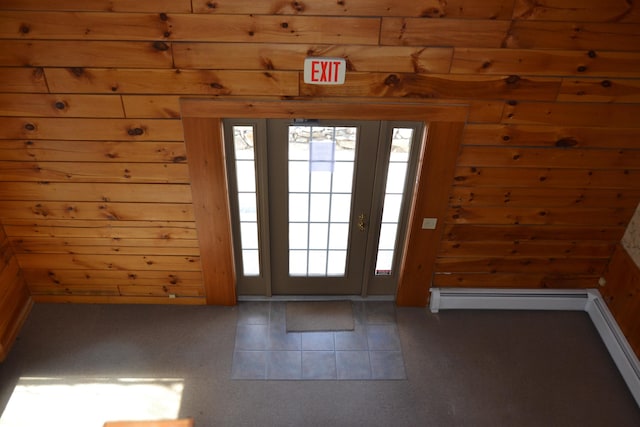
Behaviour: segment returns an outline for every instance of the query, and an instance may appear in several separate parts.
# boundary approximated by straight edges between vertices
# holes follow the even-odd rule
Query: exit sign
[[[304,65],[304,82],[308,84],[335,85],[344,84],[346,69],[346,60],[343,58],[325,58],[313,57],[311,58],[305,58]]]

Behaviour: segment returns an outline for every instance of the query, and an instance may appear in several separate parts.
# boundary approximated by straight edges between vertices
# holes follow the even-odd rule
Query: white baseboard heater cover
[[[599,334],[638,405],[640,406],[640,363],[603,299],[598,289],[566,290],[487,289],[458,288],[431,288],[430,312],[436,313],[440,310],[453,309],[526,310],[563,310],[584,311],[588,313]]]

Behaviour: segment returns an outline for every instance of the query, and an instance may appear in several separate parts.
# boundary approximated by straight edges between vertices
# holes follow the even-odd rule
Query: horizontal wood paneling
[[[122,95],[122,101],[126,117],[131,118],[181,118],[180,105],[180,95]]]
[[[583,76],[608,78],[617,77],[638,78],[637,70],[640,63],[640,53],[636,51],[630,52],[595,51],[587,49],[573,50],[535,49],[489,49],[455,48],[451,68],[451,72],[455,74],[466,74],[470,73],[481,74],[514,75],[563,76]]]
[[[433,285],[437,287],[487,288],[544,288],[571,289],[576,288],[580,289],[589,288],[594,288],[598,286],[599,275],[578,275],[574,274],[564,275],[554,275],[527,273],[503,273],[499,274],[493,273],[448,273],[446,274],[435,274],[433,281]]]
[[[484,253],[487,257],[532,256],[538,257],[543,256],[558,258],[565,257],[591,257],[608,259],[615,245],[611,242],[593,241],[546,241],[542,240],[532,241],[485,241],[477,241],[456,242],[446,241],[442,242],[439,254],[443,257],[456,257],[475,256],[479,253]]]
[[[607,260],[587,257],[583,258],[574,257],[570,258],[512,257],[507,258],[503,257],[484,257],[480,258],[472,257],[440,257],[436,263],[437,272],[466,273],[464,272],[476,273],[480,272],[497,274],[502,273],[525,273],[593,275],[603,275]]]
[[[451,206],[461,206],[472,207],[477,206],[506,207],[528,207],[533,208],[542,206],[546,208],[557,207],[582,209],[580,208],[596,208],[604,206],[615,208],[635,209],[637,200],[640,199],[640,189],[630,190],[620,190],[612,191],[608,189],[578,188],[555,188],[551,192],[547,188],[511,187],[470,187],[456,186],[451,190],[450,201]]]
[[[0,207],[0,216],[10,218],[34,218],[61,219],[102,220],[100,219],[134,221],[141,220],[164,221],[188,221],[193,219],[192,204],[164,203],[119,203],[103,202],[99,203],[85,202],[20,202],[8,201]]]
[[[524,125],[496,124],[471,124],[466,127],[464,138],[464,145],[480,145],[514,147],[532,147],[579,148],[636,149],[640,148],[637,139],[638,132],[637,128],[609,127],[584,127]]]
[[[120,12],[155,12],[161,10],[167,12],[187,12],[191,11],[191,7],[190,0],[138,0],[134,1],[126,0],[58,0],[44,4],[42,0],[2,0],[1,4],[3,9],[12,10],[39,10],[62,11],[97,11]]]
[[[297,83],[299,73],[283,71],[228,71],[190,70],[183,71],[152,69],[83,69],[81,73],[75,73],[73,69],[46,68],[45,73],[51,91],[69,93],[97,93],[150,94],[157,93],[158,87],[163,87],[163,93],[172,94],[198,94],[221,95],[269,95],[296,96],[298,92]]]
[[[575,79],[563,79],[560,92],[558,96],[558,100],[564,102],[607,102],[636,103],[640,102],[640,81],[636,80],[618,79],[597,79],[577,78]]]
[[[35,221],[26,219],[4,219],[4,226],[9,236],[18,237],[40,237],[45,236],[71,238],[79,237],[92,238],[110,238],[118,241],[124,239],[186,239],[190,240],[197,239],[194,223],[188,222],[147,221],[79,220],[40,219]]]
[[[452,207],[448,213],[448,219],[453,223],[479,223],[491,225],[496,224],[532,225],[537,224],[570,225],[584,225],[625,226],[635,210],[634,208],[587,208],[583,207],[561,208],[524,208],[499,206],[501,207]]]
[[[491,77],[483,76],[426,75],[409,73],[352,73],[348,82],[341,86],[321,85],[301,85],[301,95],[312,96],[353,97],[395,97],[457,99],[511,99],[515,98],[529,100],[555,100],[562,81],[548,78],[514,78],[510,76]]]
[[[64,269],[90,270],[99,269],[129,271],[136,270],[145,271],[149,270],[156,271],[200,271],[201,267],[198,257],[174,256],[142,256],[138,255],[132,256],[126,255],[62,254],[47,254],[46,258],[39,254],[16,254],[19,263],[23,269],[45,269],[54,264],[57,268]]]
[[[64,117],[91,117],[100,116],[112,118],[120,118],[125,117],[120,96],[71,95],[24,94],[17,98],[11,94],[0,94],[0,115],[4,116],[45,117],[57,116]]]
[[[130,163],[52,162],[0,162],[0,182],[24,181],[39,182],[107,182],[130,183],[136,182],[145,183],[189,183],[187,164],[139,163]]]
[[[4,229],[0,225],[0,362],[4,360],[19,331],[22,324],[24,322],[32,304],[31,298],[27,289],[27,285]]]
[[[179,273],[158,271],[134,271],[94,270],[88,269],[84,270],[72,269],[49,268],[45,269],[24,269],[24,275],[30,285],[44,286],[69,285],[76,287],[86,286],[96,288],[107,285],[148,286],[156,285],[165,286],[180,286],[193,287],[202,283],[202,273],[195,271],[183,271]]]
[[[430,0],[418,2],[411,0],[383,0],[373,2],[369,0],[351,0],[347,2],[283,2],[276,0],[261,1],[257,3],[251,0],[224,0],[212,2],[208,0],[192,0],[193,12],[201,13],[243,14],[249,10],[257,14],[283,14],[369,16],[410,16],[432,18],[457,17],[487,19],[508,18],[512,15],[513,5],[513,0],[486,0],[482,2],[463,0],[451,0],[444,2],[437,0]]]
[[[279,16],[246,14],[242,15],[221,15],[158,13],[149,14],[137,13],[118,13],[116,20],[112,13],[50,12],[28,11],[0,11],[0,19],[4,24],[0,30],[0,38],[11,39],[17,38],[41,40],[51,39],[66,40],[128,40],[132,41],[145,40],[153,41],[164,40],[219,41],[235,42],[320,43],[377,44],[380,24],[380,19],[367,17]]]
[[[167,142],[105,141],[89,141],[41,140],[0,140],[0,158],[6,161],[41,162],[68,162],[72,161],[87,162],[112,163],[130,162],[135,163],[175,163],[180,164],[186,162],[186,152],[183,142]]]
[[[34,302],[39,303],[79,304],[159,304],[190,305],[205,305],[207,301],[203,298],[190,297],[188,298],[161,298],[154,296],[127,296],[119,295],[115,296],[105,295],[106,296],[92,294],[87,296],[79,295],[50,295],[52,294],[40,295],[35,294],[32,298]]]
[[[41,93],[47,92],[48,90],[44,76],[44,72],[42,68],[0,68],[0,92],[7,93],[22,93],[26,92]]]
[[[605,169],[622,169],[627,170],[640,169],[640,150],[602,149],[597,150],[583,149],[531,148],[497,146],[499,147],[464,147],[458,159],[458,166],[483,166],[504,167],[537,168],[545,167],[552,168]]]
[[[508,34],[503,42],[502,47],[525,49],[560,49],[583,50],[605,50],[636,51],[640,39],[639,27],[637,23],[587,23],[571,21],[567,22],[531,21],[517,21],[512,21]]]
[[[48,40],[27,41],[21,40],[0,40],[0,63],[10,66],[33,67],[60,67],[75,68],[70,71],[81,75],[81,67],[156,68],[168,68],[172,67],[171,47],[169,43],[161,42],[80,41],[67,40],[54,41]]]
[[[183,141],[183,136],[181,124],[178,120],[139,120],[96,118],[36,118],[0,117],[0,139],[52,139],[65,140],[152,141]]]
[[[608,188],[613,190],[622,189],[640,189],[640,171],[634,170],[569,169],[531,168],[502,168],[460,167],[456,172],[455,180],[459,185],[474,186],[504,186],[507,182],[510,186],[517,187],[548,188],[574,188],[578,187],[601,188]]]
[[[562,21],[583,21],[606,22],[640,22],[640,10],[637,4],[624,0],[612,0],[604,2],[599,0],[540,0],[533,2],[526,0],[516,0],[513,12],[514,19],[533,20]]]
[[[473,224],[448,224],[444,230],[444,240],[468,241],[525,240],[564,240],[568,241],[599,240],[611,242],[616,242],[621,239],[625,231],[624,227],[610,226],[599,227],[581,226],[532,225],[495,225]]]
[[[119,238],[97,237],[93,238],[77,237],[49,237],[14,237],[10,239],[15,253],[77,253],[81,252],[97,254],[106,253],[136,253],[152,247],[162,255],[199,255],[197,240],[158,238]]]
[[[530,287],[593,287],[640,196],[640,13],[637,4],[623,0],[424,0],[354,0],[333,2],[222,0],[127,0],[1,0],[0,5],[0,216],[11,248],[32,265],[20,265],[37,301],[205,303],[214,287],[206,284],[198,261],[185,266],[183,259],[200,257],[189,171],[199,159],[187,159],[181,116],[212,118],[222,108],[240,118],[270,112],[283,118],[310,117],[345,118],[345,112],[373,103],[385,106],[375,113],[389,118],[465,123],[453,180],[433,180],[443,198],[440,242],[418,231],[410,253],[437,254],[435,267],[417,255],[414,264],[436,274],[421,279],[419,302],[426,300],[428,280],[439,286]],[[347,62],[347,79],[343,86],[307,86],[302,79],[303,58],[310,56],[343,57]],[[296,106],[286,113],[274,107],[281,98]],[[168,277],[190,277],[180,288]],[[304,109],[309,100],[322,101],[321,107]],[[144,258],[168,261],[140,266]],[[47,274],[55,270],[57,284]],[[210,252],[228,249],[213,245]]]
[[[622,245],[618,244],[614,252],[605,274],[606,284],[601,290],[602,294],[617,322],[636,354],[640,354],[640,328],[638,320],[638,313],[640,309],[640,268],[629,255]]]
[[[448,73],[453,52],[452,48],[424,47],[397,47],[358,45],[317,45],[245,43],[239,51],[237,43],[176,43],[172,45],[175,66],[179,68],[197,69],[270,70],[301,70],[306,56],[339,57],[348,58],[348,71],[428,73]]]
[[[0,15],[0,19],[4,24],[0,30],[0,38],[11,39],[19,38],[28,39],[54,39],[61,40],[68,39],[91,40],[154,40],[163,38],[163,33],[169,29],[165,20],[161,19],[160,14],[128,13],[119,13],[116,20],[112,13],[53,12],[29,11],[2,11]]]
[[[640,123],[637,119],[640,112],[640,104],[600,104],[566,103],[541,104],[523,102],[506,105],[503,114],[503,121],[507,123],[520,124],[534,124],[574,126],[618,127],[629,127],[640,128]]]
[[[22,182],[0,188],[0,199],[16,201],[44,201],[107,202],[154,203],[172,203],[187,204],[191,203],[191,193],[189,185],[179,184],[164,184],[160,187],[155,184],[112,184],[90,183],[60,183],[44,182],[32,183]]]
[[[382,18],[380,44],[386,45],[423,46],[421,45],[487,48],[499,48],[502,44],[510,25],[510,21],[504,20],[457,20],[453,19],[439,20],[434,20],[419,18]]]

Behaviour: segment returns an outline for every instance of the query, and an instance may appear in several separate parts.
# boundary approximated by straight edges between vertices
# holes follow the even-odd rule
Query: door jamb
[[[207,305],[234,305],[237,301],[235,285],[236,280],[231,232],[231,222],[221,118],[293,118],[422,121],[428,129],[421,155],[402,261],[396,300],[398,305],[424,306],[428,303],[429,289],[446,211],[448,195],[463,132],[470,108],[465,104],[363,103],[328,101],[280,101],[216,100],[199,98],[181,100],[181,107],[196,226],[200,246],[202,271]],[[438,223],[435,230],[421,230],[422,217],[438,218]],[[442,183],[438,187],[430,183]]]

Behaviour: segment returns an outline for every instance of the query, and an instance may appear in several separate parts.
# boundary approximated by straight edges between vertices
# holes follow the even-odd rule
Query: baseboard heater
[[[568,290],[539,290],[505,289],[439,288],[431,288],[430,312],[436,313],[441,310],[451,309],[528,310],[565,310],[584,311],[588,313],[599,334],[638,405],[640,406],[640,363],[603,299],[598,289]]]

